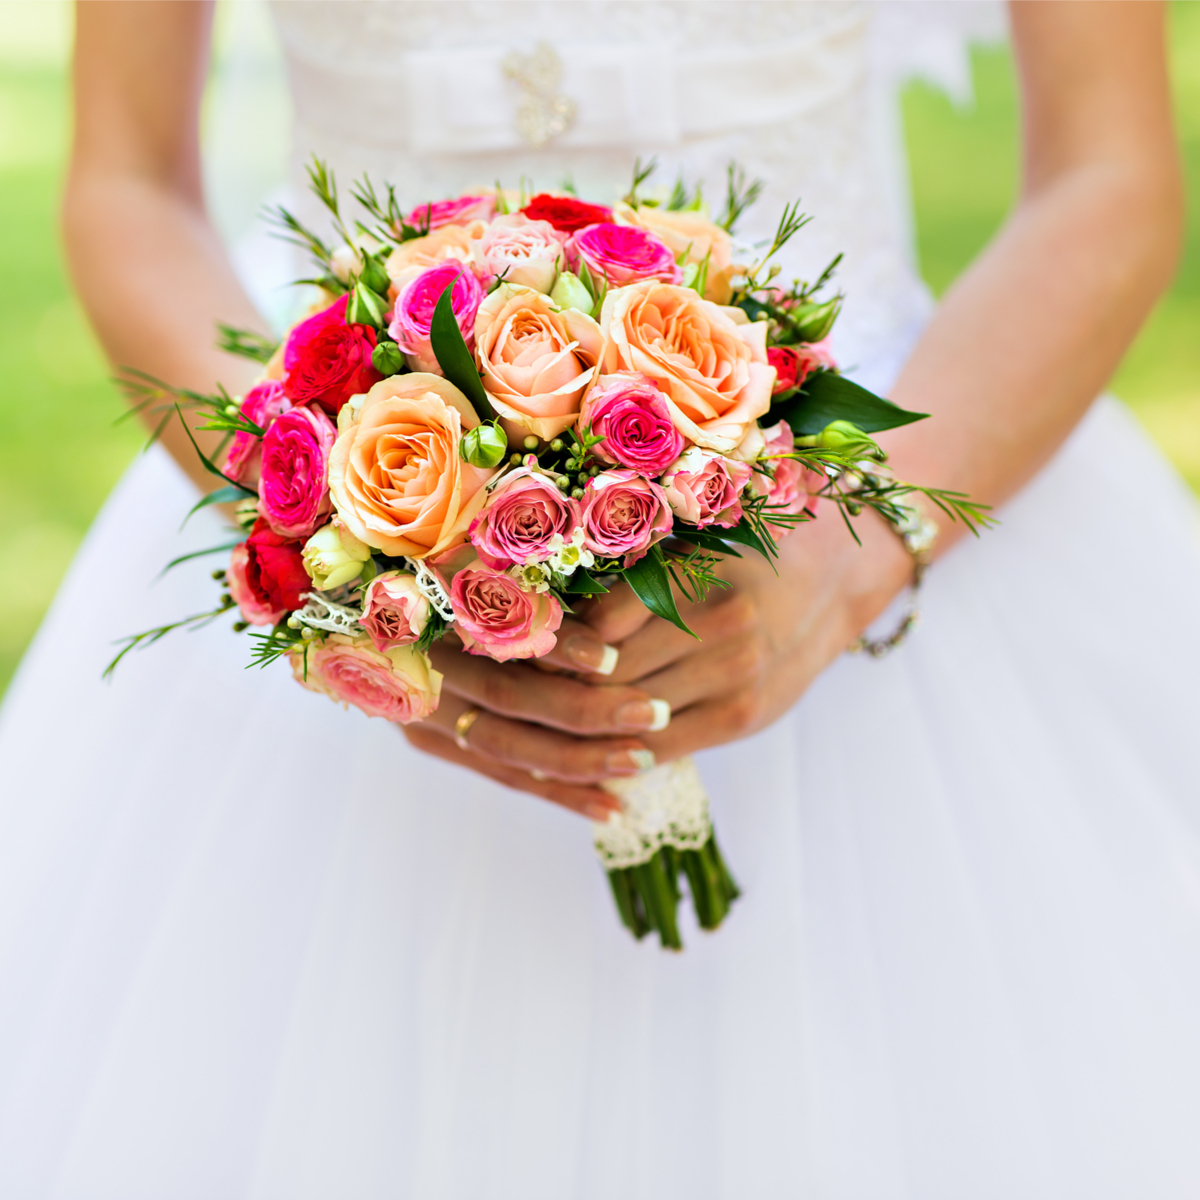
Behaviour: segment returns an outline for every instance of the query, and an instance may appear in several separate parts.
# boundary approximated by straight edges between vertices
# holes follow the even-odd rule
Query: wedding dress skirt
[[[1200,573],[1193,500],[1120,406],[1102,399],[1038,478],[1000,512],[1000,527],[951,550],[928,574],[920,627],[889,659],[841,658],[778,723],[749,740],[698,755],[728,860],[745,894],[715,935],[685,926],[683,955],[633,941],[619,924],[582,820],[411,750],[396,729],[299,689],[284,666],[246,670],[248,643],[221,623],[128,656],[110,684],[99,680],[114,638],[209,606],[213,559],[188,562],[147,587],[170,557],[225,540],[208,510],[177,533],[193,489],[161,450],[139,458],[99,516],[13,683],[0,722],[0,1195],[13,1200],[488,1200],[799,1197],[815,1200],[1195,1200],[1200,1188],[1200,744],[1196,731]],[[919,325],[919,290],[869,205],[845,223],[861,185],[835,111],[824,108],[835,158],[850,198],[829,217],[858,252],[847,320],[864,368],[885,379]],[[280,18],[294,46],[325,6],[283,5]],[[473,12],[564,11],[494,3]]]

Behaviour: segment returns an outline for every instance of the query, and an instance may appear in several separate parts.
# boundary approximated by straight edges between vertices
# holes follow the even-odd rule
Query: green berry
[[[541,443],[536,436],[530,435],[525,438],[523,444],[526,451],[536,451]]]
[[[519,466],[522,461],[522,455],[518,452],[511,454],[509,461],[512,466]]]
[[[570,493],[571,497],[576,500],[582,500],[585,494],[584,489],[580,487],[573,487]]]
[[[568,477],[564,475],[557,477],[556,486],[563,491],[567,491],[570,487],[570,481]]]
[[[550,450],[555,453],[561,452],[564,448],[564,444],[561,438],[556,438],[550,441],[549,446]]]

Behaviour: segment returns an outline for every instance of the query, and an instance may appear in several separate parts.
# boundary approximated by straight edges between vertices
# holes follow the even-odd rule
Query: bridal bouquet
[[[260,381],[242,398],[186,392],[133,372],[127,380],[143,405],[198,408],[228,440],[220,465],[196,451],[224,485],[195,506],[235,501],[241,534],[227,546],[229,565],[214,575],[226,588],[216,609],[127,639],[123,651],[238,608],[237,630],[256,629],[253,662],[287,658],[302,686],[392,722],[420,721],[437,708],[442,680],[426,651],[451,631],[467,652],[506,662],[546,655],[566,612],[624,580],[652,613],[686,630],[674,595],[697,600],[716,585],[721,557],[751,552],[774,558],[778,538],[815,517],[823,500],[852,514],[868,504],[899,525],[914,518],[901,499],[914,488],[891,479],[870,433],[919,419],[840,376],[826,342],[843,299],[821,298],[838,260],[813,283],[780,284],[772,259],[805,222],[794,205],[785,211],[772,242],[740,264],[730,232],[759,189],[732,166],[724,215],[714,221],[698,193],[638,194],[650,171],[637,167],[629,195],[613,207],[586,202],[569,191],[531,196],[495,189],[404,211],[390,186],[380,195],[366,178],[352,190],[362,219],[347,225],[332,175],[318,162],[309,174],[336,234],[332,244],[282,209],[273,215],[285,234],[312,254],[318,300],[278,347],[248,332],[221,327],[222,346],[265,364]],[[621,918],[637,938],[654,929],[665,946],[679,948],[677,908],[685,880],[701,927],[718,927],[738,892],[718,849],[696,768],[686,759],[610,785],[623,799],[623,813],[594,831]],[[927,492],[942,508],[969,521],[978,514],[957,494]]]

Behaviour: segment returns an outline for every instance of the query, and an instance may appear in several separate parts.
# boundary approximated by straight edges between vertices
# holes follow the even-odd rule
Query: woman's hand
[[[404,730],[413,745],[600,820],[617,805],[597,784],[608,778],[633,774],[652,760],[669,761],[694,751],[747,736],[776,720],[885,607],[910,578],[912,561],[897,537],[873,516],[856,522],[863,546],[857,545],[833,512],[783,538],[776,571],[758,556],[726,559],[720,572],[730,587],[714,590],[698,606],[680,602],[681,614],[697,638],[650,614],[625,585],[580,609],[581,622],[565,621],[555,653],[537,664],[497,664],[442,643],[432,654],[445,677],[441,707],[427,722]],[[455,724],[472,707],[482,711],[470,729],[467,751],[454,743]],[[612,661],[605,645],[618,648],[616,667],[605,677],[593,669]]]

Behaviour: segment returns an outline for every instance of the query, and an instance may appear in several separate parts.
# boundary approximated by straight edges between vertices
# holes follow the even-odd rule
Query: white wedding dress
[[[249,644],[220,624],[129,656],[110,685],[99,682],[113,639],[211,604],[210,558],[153,579],[171,556],[223,540],[217,519],[201,515],[177,532],[194,492],[162,452],[132,466],[96,522],[9,693],[0,731],[0,1194],[8,1200],[529,1200],[810,1198],[814,1200],[1193,1200],[1200,1192],[1200,642],[1200,567],[1193,500],[1125,413],[1104,399],[985,537],[957,547],[930,571],[919,630],[888,660],[841,659],[783,720],[748,741],[699,755],[727,857],[745,893],[716,935],[687,928],[681,956],[632,940],[618,922],[583,821],[412,751],[395,729],[302,691],[284,667],[245,671]],[[277,6],[297,111],[297,153],[328,157],[344,184],[364,169],[395,181],[408,202],[523,175],[552,188],[568,173],[591,199],[618,195],[638,152],[719,190],[731,155],[769,182],[742,233],[760,238],[794,196],[817,218],[797,239],[790,267],[810,271],[845,250],[839,359],[885,388],[931,308],[912,266],[893,85],[903,68],[961,53],[963,5],[933,14],[923,41],[907,43],[913,12],[818,4],[289,3]],[[540,151],[520,143],[499,60],[545,39],[568,67],[560,89],[579,104],[575,127]]]

